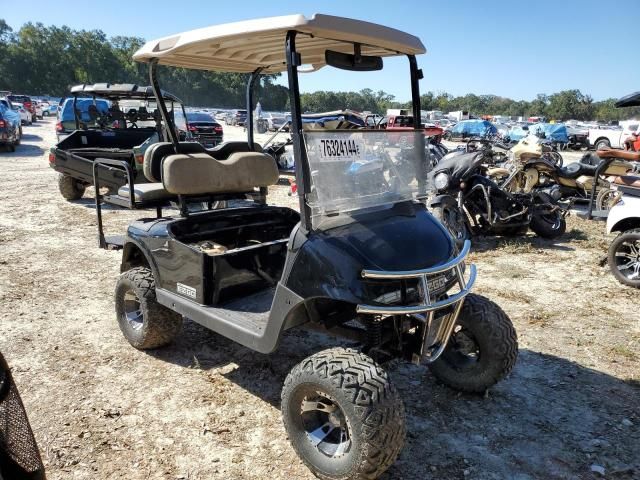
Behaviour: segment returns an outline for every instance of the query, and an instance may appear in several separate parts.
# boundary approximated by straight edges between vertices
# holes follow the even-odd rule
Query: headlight
[[[446,173],[442,172],[437,174],[434,178],[434,185],[437,190],[443,190],[447,188],[449,184],[449,175]]]

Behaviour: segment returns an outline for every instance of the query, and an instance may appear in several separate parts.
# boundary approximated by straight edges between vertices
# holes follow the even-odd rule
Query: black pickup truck
[[[128,84],[102,84],[72,86],[71,93],[74,102],[75,122],[76,130],[49,150],[49,165],[59,173],[59,189],[63,197],[68,200],[76,200],[82,197],[87,187],[93,185],[94,160],[98,158],[128,161],[135,174],[135,183],[143,183],[147,181],[142,173],[144,151],[151,145],[168,139],[151,87]],[[112,167],[101,167],[98,171],[100,185],[115,193],[121,187],[127,184],[127,175],[123,169]],[[169,115],[173,118],[174,109],[180,111],[179,118],[186,118],[182,103],[178,98],[167,92],[162,92]],[[79,99],[93,99],[86,112],[82,112],[75,106]],[[96,99],[109,101],[108,111],[96,107]],[[175,126],[181,130],[188,131],[187,126]],[[88,122],[83,116],[89,116]]]

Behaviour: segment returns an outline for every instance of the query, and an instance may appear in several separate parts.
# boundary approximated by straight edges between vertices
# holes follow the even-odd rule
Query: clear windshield
[[[425,180],[428,168],[426,159],[424,131],[411,131],[358,130],[354,131],[308,131],[303,133],[311,175],[311,194],[307,199],[312,211],[312,220],[314,227],[318,226],[323,217],[389,205],[403,201],[412,200],[425,194]]]

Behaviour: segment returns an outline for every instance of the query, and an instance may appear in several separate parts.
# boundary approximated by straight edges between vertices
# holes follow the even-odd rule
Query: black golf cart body
[[[155,98],[151,87],[132,84],[115,84],[101,83],[90,85],[78,85],[71,88],[76,127],[75,131],[51,148],[49,156],[49,164],[53,169],[86,185],[93,185],[93,165],[96,158],[110,159],[128,162],[138,183],[148,182],[141,173],[142,165],[141,145],[148,147],[153,143],[166,140],[166,132],[156,109],[151,111],[149,103],[155,104]],[[95,108],[89,112],[92,121],[82,121],[79,117],[76,103],[79,98],[92,98],[95,106],[96,99],[108,100],[113,107],[114,102],[132,102],[139,104],[139,108],[129,108],[123,112],[120,108],[110,108],[106,114]],[[99,173],[101,185],[115,191],[127,183],[127,176],[121,168],[109,167],[101,169]],[[163,98],[170,106],[169,111],[173,112],[174,107],[183,110],[182,102],[174,95],[163,91]]]
[[[317,68],[331,62],[331,54],[343,63],[355,47],[358,60],[405,54],[409,59],[415,118],[420,116],[418,80],[422,77],[414,55],[425,51],[419,39],[395,30],[358,21],[318,15],[310,19],[298,15],[274,18],[271,23],[240,22],[238,33],[212,27],[148,43],[133,56],[135,60],[148,62],[153,86],[157,93],[156,64],[252,73],[247,88],[247,110],[253,111],[253,87],[260,74],[288,70],[292,110],[292,125],[301,213],[285,208],[265,205],[266,188],[221,193],[200,191],[192,197],[210,202],[252,196],[257,201],[249,207],[217,210],[188,214],[189,195],[177,192],[184,217],[144,219],[131,224],[123,243],[122,272],[142,264],[152,269],[159,303],[248,347],[265,353],[275,349],[284,330],[307,322],[343,335],[362,339],[368,331],[345,325],[356,316],[409,315],[422,331],[421,338],[410,347],[399,345],[408,358],[418,361],[437,358],[451,332],[463,300],[475,280],[475,269],[471,265],[468,283],[463,276],[463,261],[469,250],[469,244],[459,253],[447,232],[425,209],[425,181],[412,165],[413,172],[394,172],[413,190],[358,205],[357,197],[370,198],[359,183],[378,168],[382,161],[356,160],[356,148],[373,152],[372,143],[386,144],[383,131],[366,129],[328,132],[303,132],[299,99],[297,67],[305,63]],[[359,180],[352,180],[353,199],[343,191],[331,192],[333,176],[355,173]],[[419,162],[425,161],[424,130],[418,129],[408,143]],[[153,158],[150,154],[144,163],[159,171],[166,188],[167,158]],[[206,242],[223,246],[224,253],[207,254],[198,246]],[[173,154],[180,157],[183,145],[170,130]],[[243,151],[253,150],[252,124]],[[446,295],[453,286],[457,286],[457,294]],[[324,162],[332,155],[338,162]],[[260,56],[255,51],[274,52]],[[159,101],[160,112],[167,113]],[[324,178],[316,178],[323,169]],[[237,47],[238,37],[244,37]]]

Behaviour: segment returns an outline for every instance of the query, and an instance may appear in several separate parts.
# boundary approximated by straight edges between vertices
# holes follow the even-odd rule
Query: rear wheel
[[[599,139],[594,145],[595,150],[609,149],[611,146],[610,141],[606,139]]]
[[[71,201],[80,199],[84,194],[86,188],[84,184],[73,178],[66,175],[60,174],[58,180],[58,184],[60,192],[65,199]]]
[[[318,478],[329,480],[348,479],[376,479],[394,462],[403,446],[406,432],[404,406],[387,373],[371,358],[353,349],[335,348],[320,352],[305,359],[290,372],[285,381],[282,392],[282,411],[284,424],[292,445],[300,458]]]
[[[182,317],[177,313],[161,305],[157,301],[155,291],[155,281],[151,270],[145,267],[136,267],[120,275],[115,289],[115,303],[116,313],[121,331],[132,346],[139,349],[149,349],[161,347],[171,342],[178,334],[182,327]]]
[[[14,143],[15,147],[16,146],[20,145],[22,136],[22,126],[19,127],[18,135]]]
[[[436,218],[443,224],[453,237],[458,247],[463,247],[465,240],[471,239],[471,233],[467,225],[465,213],[459,209],[457,205],[447,202],[446,202],[432,208],[432,215]]]
[[[453,333],[442,355],[428,366],[437,379],[455,389],[467,392],[483,392],[504,378],[512,369],[517,359],[518,347],[516,332],[510,319],[500,307],[483,296],[473,294],[469,294],[465,300]]]
[[[532,216],[529,226],[534,233],[543,238],[548,239],[553,239],[558,237],[565,233],[566,229],[566,221],[560,209],[558,209],[550,213],[544,214],[536,214]],[[544,203],[555,204],[553,200],[548,194],[539,192],[535,200],[538,203]]]
[[[640,288],[640,229],[636,229],[623,232],[613,241],[609,248],[608,255],[608,263],[613,275],[620,283],[636,288]]]

